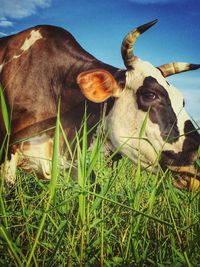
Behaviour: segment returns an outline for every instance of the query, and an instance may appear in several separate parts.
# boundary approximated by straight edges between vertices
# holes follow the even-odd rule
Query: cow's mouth
[[[180,189],[187,189],[189,191],[194,191],[200,189],[200,182],[199,177],[193,177],[187,174],[183,174],[179,175],[175,175],[174,186]]]
[[[167,167],[172,170],[174,174],[175,179],[174,182],[174,186],[181,189],[186,189],[190,191],[194,191],[200,189],[200,172],[196,168],[191,166],[187,167],[179,167],[180,170],[181,168],[181,172],[176,168],[173,166],[172,166]]]
[[[187,189],[190,191],[200,189],[200,168],[196,162],[199,158],[196,152],[195,152],[191,150],[189,151],[184,151],[184,154],[183,152],[175,153],[172,151],[163,151],[161,155],[160,163],[162,168],[164,169],[168,168],[169,169],[173,172],[175,178],[174,185],[179,188],[183,189]]]

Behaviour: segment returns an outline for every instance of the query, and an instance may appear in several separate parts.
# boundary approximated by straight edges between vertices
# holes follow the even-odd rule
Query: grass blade
[[[59,137],[60,113],[60,103],[59,105],[57,118],[56,125],[54,139],[53,155],[52,159],[52,163],[51,180],[49,188],[49,198],[46,206],[45,211],[42,217],[38,230],[34,243],[28,258],[26,265],[27,267],[29,266],[33,256],[36,248],[45,223],[46,217],[48,212],[53,198],[55,193],[57,180],[58,174],[58,169],[59,149]]]
[[[4,98],[3,88],[1,84],[0,85],[0,96],[1,110],[3,118],[4,123],[6,130],[6,131],[9,136],[10,132],[10,123],[8,110],[6,105],[5,96]]]

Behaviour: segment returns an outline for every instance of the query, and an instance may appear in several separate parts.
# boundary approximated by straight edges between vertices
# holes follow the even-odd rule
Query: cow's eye
[[[142,96],[143,96],[144,100],[148,101],[152,101],[158,98],[156,94],[157,93],[151,92],[144,92]]]

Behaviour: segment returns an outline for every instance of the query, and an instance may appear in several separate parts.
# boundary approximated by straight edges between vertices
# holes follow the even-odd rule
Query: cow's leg
[[[16,168],[18,164],[19,158],[19,156],[17,152],[13,153],[15,154],[11,154],[11,156],[9,160],[8,159],[3,163],[1,164],[0,169],[1,178],[8,184],[13,185],[15,183],[16,177]]]

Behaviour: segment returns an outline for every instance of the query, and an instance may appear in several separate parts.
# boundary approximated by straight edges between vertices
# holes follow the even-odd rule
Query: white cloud
[[[7,34],[3,32],[0,32],[0,37],[8,36],[7,35]]]
[[[129,0],[129,1],[134,3],[147,5],[148,4],[165,4],[177,2],[184,2],[189,0]]]
[[[13,26],[13,22],[12,22],[8,20],[4,17],[3,17],[1,18],[0,19],[0,27],[8,27]]]
[[[0,0],[0,7],[1,5],[0,12],[0,26],[12,26],[12,22],[11,19],[19,19],[27,17],[36,13],[38,8],[46,8],[50,6],[51,2],[51,0],[23,0],[25,1],[19,0]]]

